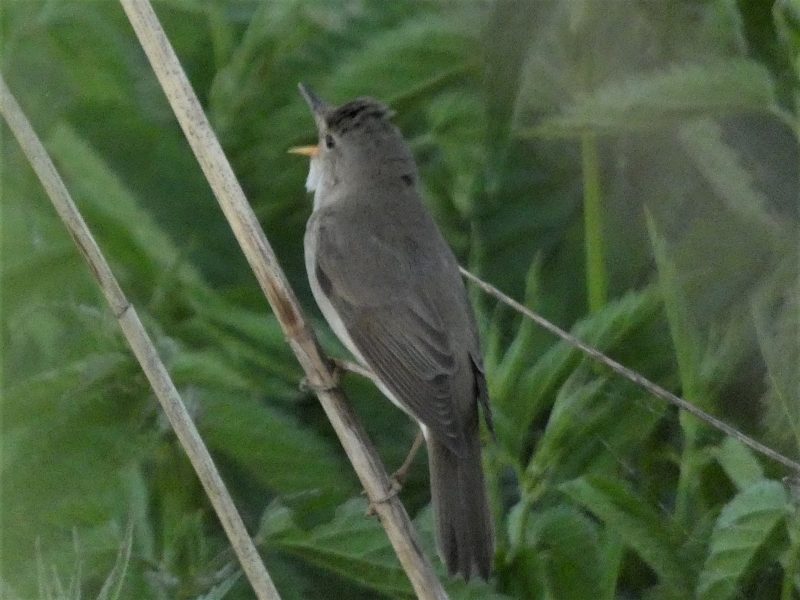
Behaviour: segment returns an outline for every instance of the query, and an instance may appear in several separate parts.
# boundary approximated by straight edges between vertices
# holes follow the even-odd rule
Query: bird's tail
[[[436,525],[436,537],[439,553],[451,576],[458,573],[468,580],[475,575],[487,580],[490,573],[494,550],[493,525],[489,509],[481,461],[479,436],[477,429],[469,434],[460,456],[444,445],[438,442],[430,435],[427,441],[429,461],[432,500]]]

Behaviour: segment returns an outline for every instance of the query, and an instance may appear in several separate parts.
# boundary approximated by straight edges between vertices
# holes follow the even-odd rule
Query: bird
[[[455,256],[423,203],[418,168],[408,145],[391,119],[393,112],[381,102],[364,96],[337,106],[330,105],[302,83],[298,86],[315,120],[319,143],[289,150],[311,158],[306,187],[313,195],[313,208],[304,237],[305,264],[312,294],[330,328],[358,361],[372,372],[378,388],[388,399],[420,425],[427,449],[437,550],[450,576],[489,579],[494,553],[494,529],[482,465],[480,437],[480,413],[491,431],[491,410],[476,322]]]

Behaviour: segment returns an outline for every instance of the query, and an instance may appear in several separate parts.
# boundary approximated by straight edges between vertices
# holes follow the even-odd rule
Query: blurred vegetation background
[[[792,458],[800,456],[798,288],[800,6],[795,0],[571,0],[426,2],[363,0],[159,0],[154,6],[283,265],[330,352],[345,355],[321,320],[308,290],[302,260],[302,235],[311,204],[303,188],[308,164],[285,153],[289,146],[314,141],[314,128],[295,86],[305,80],[333,103],[368,94],[391,104],[421,167],[427,202],[463,265],[619,360]],[[297,387],[302,375],[225,222],[119,5],[109,0],[5,0],[2,5],[2,73],[46,145],[129,297],[135,303],[215,456],[283,598],[407,598],[412,592],[377,522],[366,517],[359,486],[315,399]],[[489,584],[447,583],[453,598],[610,599],[790,599],[800,597],[800,521],[797,492],[781,482],[787,471],[618,378],[476,291],[498,438],[486,441],[486,462],[498,533],[496,572]],[[2,128],[2,414],[0,598],[251,598],[214,515],[98,290],[5,124]],[[391,470],[399,465],[415,433],[411,423],[367,383],[349,375],[343,384]],[[433,557],[425,458],[419,457],[402,495]]]

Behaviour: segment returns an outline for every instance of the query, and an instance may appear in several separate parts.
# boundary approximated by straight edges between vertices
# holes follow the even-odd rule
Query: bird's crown
[[[387,106],[372,98],[364,97],[358,98],[331,110],[325,117],[325,122],[332,131],[343,134],[352,129],[362,128],[365,124],[377,121],[387,122],[394,113]]]

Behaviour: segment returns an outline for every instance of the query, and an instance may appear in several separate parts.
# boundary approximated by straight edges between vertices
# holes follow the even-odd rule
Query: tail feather
[[[436,525],[436,536],[439,553],[450,575],[460,574],[467,580],[476,575],[485,580],[489,577],[494,550],[494,535],[481,462],[480,444],[477,430],[468,436],[461,453],[457,455],[445,445],[438,443],[431,435],[427,441],[430,472],[432,500]]]

